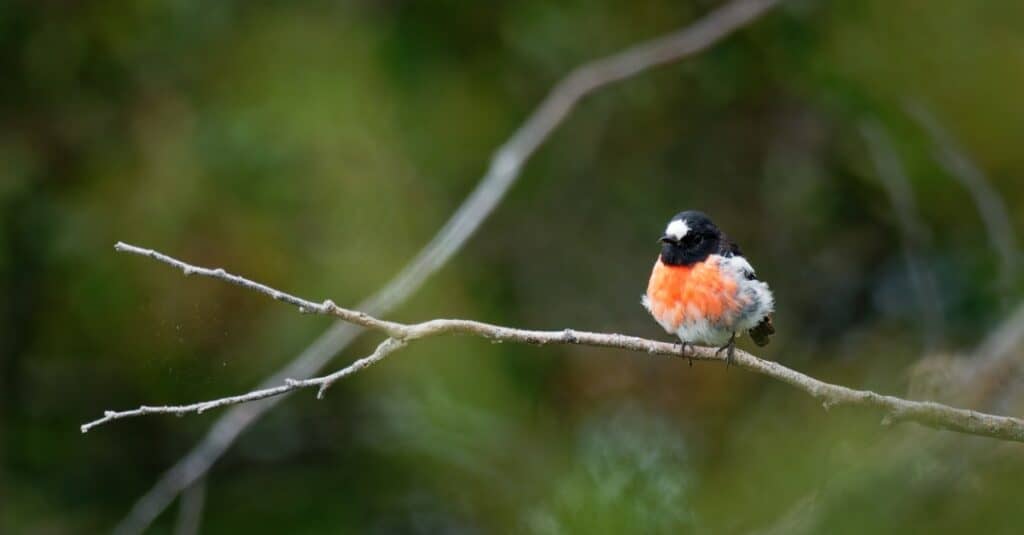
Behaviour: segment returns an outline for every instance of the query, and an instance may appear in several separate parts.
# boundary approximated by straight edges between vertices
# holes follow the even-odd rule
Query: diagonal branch
[[[169,413],[180,416],[191,413],[201,414],[211,409],[256,401],[281,395],[300,388],[319,387],[317,397],[322,399],[324,392],[336,381],[363,369],[381,360],[389,354],[406,345],[405,339],[387,338],[371,355],[357,360],[345,368],[325,376],[303,380],[285,379],[284,384],[279,386],[255,390],[248,393],[185,405],[175,406],[141,406],[135,410],[117,411],[105,411],[104,417],[81,426],[81,430],[84,434],[94,427],[114,420],[153,414]]]
[[[649,69],[698,54],[765,14],[782,0],[733,0],[686,27],[612,55],[579,66],[562,79],[505,143],[498,148],[487,170],[473,191],[428,244],[386,285],[359,305],[359,309],[380,316],[386,315],[414,293],[462,247],[500,202],[533,154],[585,96],[613,83],[635,76]],[[138,499],[114,531],[120,534],[141,533],[169,506],[177,495],[207,473],[239,436],[282,398],[272,397],[260,402],[236,406],[218,419],[198,444],[166,471],[148,491]],[[280,370],[262,382],[262,388],[280,384],[284,378],[314,375],[357,337],[361,329],[339,320]]]
[[[447,334],[467,334],[498,341],[540,345],[569,344],[622,349],[639,353],[705,360],[725,360],[715,348],[697,347],[684,352],[677,344],[612,333],[598,333],[568,329],[553,331],[519,329],[463,319],[436,319],[414,324],[406,324],[379,319],[365,313],[340,307],[328,300],[318,304],[225,271],[194,266],[155,251],[118,242],[115,250],[149,257],[180,269],[187,274],[196,274],[223,280],[264,294],[297,307],[301,312],[335,316],[344,321],[386,334],[388,338],[370,355],[332,374],[305,380],[286,379],[283,385],[253,391],[246,394],[187,405],[154,407],[148,406],[126,411],[107,411],[102,418],[82,426],[82,432],[112,420],[158,413],[182,414],[253,401],[300,389],[317,387],[320,395],[336,381],[381,360],[414,340]],[[737,366],[784,382],[817,398],[826,409],[836,406],[852,406],[878,409],[885,413],[884,423],[911,421],[930,427],[1024,443],[1024,420],[956,408],[934,402],[915,401],[827,383],[784,366],[738,350],[733,359]]]
[[[1024,305],[1019,304],[972,352],[965,366],[951,370],[952,377],[941,378],[944,397],[955,397],[960,404],[985,410],[995,410],[1006,406],[1006,401],[1019,392],[1020,385],[1021,346],[1024,341]],[[909,100],[904,103],[905,111],[917,121],[931,139],[935,159],[968,190],[985,225],[989,240],[1001,258],[1000,284],[1006,289],[1014,281],[1019,268],[1020,254],[1005,203],[983,172],[970,158],[927,108],[919,102]],[[887,473],[894,466],[904,465],[920,457],[923,451],[938,449],[942,459],[948,458],[951,453],[962,454],[965,447],[973,448],[978,446],[942,440],[949,437],[936,436],[928,440],[907,436],[896,443],[883,445],[877,450],[888,452],[888,460],[881,464],[876,462],[854,469],[855,475],[814,491],[798,501],[769,527],[755,531],[758,535],[816,533],[822,511],[845,499],[853,487],[862,485],[872,474]],[[958,478],[970,468],[970,462],[948,463],[949,478]],[[941,366],[944,371],[956,365],[945,361]],[[925,356],[917,366],[929,361],[930,356]],[[876,156],[876,169],[881,169]]]
[[[902,246],[910,283],[915,295],[920,315],[926,350],[930,351],[940,345],[943,330],[942,305],[934,275],[925,260],[923,249],[930,239],[929,231],[921,219],[904,165],[884,127],[877,120],[864,120],[860,126],[877,173],[891,201],[902,236]]]
[[[174,535],[197,535],[200,531],[202,520],[203,511],[206,499],[206,478],[197,481],[183,492],[180,502],[178,518],[175,528]]]
[[[969,156],[964,149],[925,106],[919,102],[909,101],[904,105],[908,112],[921,126],[931,139],[935,158],[951,176],[961,183],[971,196],[985,227],[989,240],[1001,259],[1000,283],[1004,290],[1010,290],[1016,280],[1020,267],[1020,254],[1013,225],[1004,200],[983,171]]]

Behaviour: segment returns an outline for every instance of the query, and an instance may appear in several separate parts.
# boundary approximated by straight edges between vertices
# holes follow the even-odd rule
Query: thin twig
[[[81,430],[84,434],[94,427],[114,420],[151,414],[170,413],[180,416],[190,413],[201,414],[212,409],[256,401],[281,395],[300,388],[319,387],[317,397],[322,398],[326,390],[337,380],[363,369],[381,360],[389,354],[405,345],[403,340],[388,338],[370,355],[354,362],[345,368],[326,376],[303,380],[286,379],[285,384],[275,387],[255,390],[245,394],[179,406],[141,406],[137,409],[124,411],[105,411],[104,417],[81,426]]]
[[[436,319],[414,324],[406,324],[378,319],[365,313],[340,307],[328,299],[319,304],[227,272],[220,268],[210,269],[191,265],[158,252],[118,242],[116,250],[149,257],[181,269],[186,273],[212,277],[256,291],[297,307],[301,312],[331,315],[366,328],[383,332],[389,337],[378,346],[374,353],[335,373],[307,380],[286,380],[284,385],[252,391],[246,394],[186,405],[154,407],[146,406],[126,411],[107,411],[102,418],[82,426],[82,432],[112,420],[158,413],[181,414],[258,400],[303,388],[317,387],[321,396],[326,388],[339,379],[362,369],[415,340],[446,334],[468,334],[496,341],[541,345],[554,344],[570,344],[622,349],[634,352],[702,360],[725,360],[716,348],[696,347],[685,352],[676,344],[613,333],[599,333],[567,329],[555,331],[526,330],[461,319]],[[884,424],[913,421],[930,427],[1024,443],[1024,420],[951,407],[933,402],[913,401],[864,390],[858,390],[824,382],[774,362],[761,359],[738,349],[732,362],[737,366],[784,382],[809,394],[820,401],[826,409],[837,406],[854,406],[875,408],[885,412]]]
[[[559,125],[583,97],[605,86],[639,74],[649,69],[689,57],[708,48],[767,12],[782,0],[733,0],[687,27],[613,55],[580,66],[560,81],[526,120],[496,152],[485,174],[473,191],[434,237],[398,275],[378,292],[361,303],[357,309],[379,316],[386,315],[416,291],[462,247],[499,203],[531,156]],[[282,397],[273,397],[259,402],[237,406],[218,419],[199,443],[163,474],[150,490],[140,497],[115,529],[115,533],[129,535],[143,532],[179,493],[205,474],[244,431],[277,403]],[[357,337],[362,330],[349,323],[339,321],[329,328],[288,364],[261,383],[261,387],[271,387],[290,377],[305,377],[315,374]]]

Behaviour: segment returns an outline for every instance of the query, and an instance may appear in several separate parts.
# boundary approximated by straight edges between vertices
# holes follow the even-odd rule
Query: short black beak
[[[667,235],[660,237],[658,241],[660,243],[664,243],[677,244],[678,242],[676,239],[671,236]]]

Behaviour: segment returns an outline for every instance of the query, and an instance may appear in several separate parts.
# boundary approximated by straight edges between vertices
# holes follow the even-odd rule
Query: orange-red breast
[[[747,332],[758,346],[766,345],[774,331],[771,319],[774,303],[773,295],[765,282],[755,279],[754,270],[738,248],[705,214],[695,211],[685,211],[673,216],[660,240],[662,248],[651,275],[646,294],[642,298],[643,305],[666,331],[677,336],[684,345],[703,344],[718,346],[727,351],[727,361],[731,362],[737,336]]]

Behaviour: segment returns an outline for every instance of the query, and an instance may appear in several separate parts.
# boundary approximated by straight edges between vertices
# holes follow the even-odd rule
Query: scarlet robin
[[[685,347],[694,344],[705,344],[719,347],[718,352],[726,351],[728,365],[733,359],[737,337],[747,332],[758,346],[765,346],[775,331],[771,319],[774,303],[773,295],[767,284],[757,279],[753,267],[743,256],[738,245],[732,241],[703,213],[696,211],[684,211],[671,218],[660,240],[661,252],[654,266],[646,293],[642,299],[643,305],[666,331],[677,336]]]

